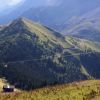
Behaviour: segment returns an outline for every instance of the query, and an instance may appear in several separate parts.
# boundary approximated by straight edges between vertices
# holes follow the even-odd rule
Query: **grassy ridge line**
[[[18,93],[16,92],[17,93],[7,94],[0,94],[4,96],[0,96],[0,100],[100,100],[100,80],[87,80],[89,81],[78,82],[74,82],[70,84],[59,85],[51,87],[47,87],[39,89],[33,90],[35,91],[25,92]]]

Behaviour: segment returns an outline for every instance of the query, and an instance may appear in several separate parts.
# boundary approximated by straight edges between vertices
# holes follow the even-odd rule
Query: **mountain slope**
[[[19,99],[23,100],[25,99],[32,100],[30,99],[41,100],[45,100],[49,99],[52,100],[56,100],[60,99],[67,100],[65,99],[72,100],[74,97],[74,100],[99,100],[100,98],[100,80],[90,80],[88,81],[76,82],[68,84],[60,85],[51,87],[47,87],[40,89],[34,90],[30,92],[13,93],[9,94],[5,94],[4,96],[0,96],[0,99],[5,100],[5,99],[7,100],[14,99],[21,100]]]
[[[1,25],[0,26],[0,31],[6,27],[7,26]]]
[[[65,37],[67,42],[73,46],[74,46],[75,49],[75,46],[77,50],[77,48],[83,50],[83,51],[86,50],[90,50],[88,49],[93,50],[99,52],[100,50],[100,43],[98,42],[91,41],[84,39],[82,39],[70,36],[67,36]]]
[[[100,24],[100,18],[99,20],[100,16],[100,7],[97,7],[97,8],[87,13],[82,15],[83,16],[77,16],[72,18],[68,21],[67,22],[63,27],[64,27],[63,31],[64,29],[63,33],[67,34],[71,34],[76,36],[79,37],[88,39],[100,42],[100,28],[99,30]]]
[[[2,69],[2,76],[6,78],[9,82],[17,87],[24,89],[29,89],[46,86],[47,85],[58,84],[75,81],[77,80],[81,80],[93,78],[99,78],[100,76],[99,70],[100,70],[99,65],[100,67],[100,52],[99,54],[100,48],[100,44],[98,43],[92,43],[94,42],[79,39],[80,43],[76,41],[78,40],[72,37],[66,37],[66,38],[60,34],[47,27],[34,22],[32,22],[29,20],[24,18],[20,18],[15,20],[7,26],[2,30],[0,32],[0,65],[0,69]],[[83,45],[83,41],[84,43],[83,48],[81,44],[82,43]],[[92,52],[88,54],[87,52]],[[95,64],[95,60],[97,61]],[[75,54],[78,53],[78,55]],[[7,67],[4,66],[7,65]]]

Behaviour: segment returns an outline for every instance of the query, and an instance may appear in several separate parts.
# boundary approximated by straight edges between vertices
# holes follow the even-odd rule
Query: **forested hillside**
[[[60,34],[60,33],[56,32],[51,29],[47,27],[31,21],[27,19],[23,18],[21,18],[15,20],[0,31],[0,73],[1,78],[4,77],[8,80],[8,82],[16,86],[17,87],[27,90],[27,89],[31,89],[48,85],[59,84],[81,80],[89,79],[100,78],[100,72],[99,74],[100,66],[100,52],[99,54],[100,48],[100,43],[80,39],[72,37],[65,37]]]

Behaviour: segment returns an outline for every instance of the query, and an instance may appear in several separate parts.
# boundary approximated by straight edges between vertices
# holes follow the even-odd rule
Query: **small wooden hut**
[[[3,88],[3,92],[14,92],[14,88],[16,88],[14,86],[6,85],[4,85]]]

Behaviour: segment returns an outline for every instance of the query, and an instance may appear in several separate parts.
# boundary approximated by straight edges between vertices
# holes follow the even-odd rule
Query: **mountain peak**
[[[63,38],[63,36],[59,33],[53,30],[52,29],[38,23],[32,21],[26,18],[22,17],[20,18],[19,18],[15,20],[7,26],[6,31],[10,33],[21,33],[21,34],[26,32],[29,33],[27,32],[35,34],[41,38],[42,36],[42,38],[49,37],[53,37],[51,38],[56,40],[55,37],[58,38],[64,39]]]
[[[18,33],[22,32],[22,33],[26,30],[28,29],[27,26],[28,23],[32,21],[27,21],[29,20],[23,17],[20,18],[16,19],[9,24],[8,23],[7,27],[4,28],[6,29],[2,31],[8,31],[7,32],[8,33]],[[6,32],[5,32],[5,33],[6,33]]]
[[[16,19],[12,22],[10,23],[12,24],[23,23],[28,20],[29,19],[27,19],[23,17]]]
[[[12,21],[10,25],[15,26],[16,24],[19,25],[23,26],[27,26],[29,25],[27,24],[36,25],[36,22],[34,22],[24,17],[20,17],[22,18],[14,19],[16,20]]]
[[[29,25],[26,25],[33,22],[29,20],[26,18],[22,17],[17,19],[16,19],[10,23],[8,27],[17,31],[19,30],[26,29],[26,27]]]

